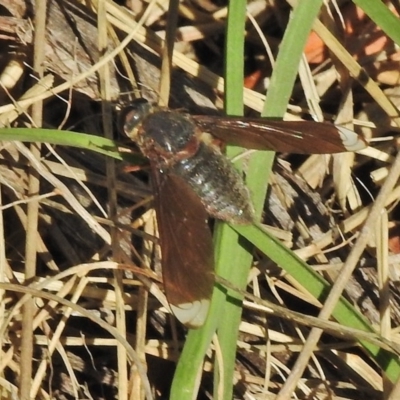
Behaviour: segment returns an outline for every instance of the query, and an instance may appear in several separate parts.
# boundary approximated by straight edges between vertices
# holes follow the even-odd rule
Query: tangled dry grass
[[[0,296],[0,378],[1,398],[69,399],[74,398],[111,399],[167,398],[175,370],[187,333],[168,313],[160,279],[159,254],[151,188],[146,168],[141,165],[128,174],[127,165],[87,150],[47,144],[38,135],[30,139],[15,132],[16,138],[3,140],[0,155],[1,212]],[[398,282],[398,211],[399,187],[393,173],[397,143],[398,52],[382,30],[360,13],[357,21],[350,19],[355,10],[348,4],[341,9],[350,28],[342,32],[350,44],[340,63],[311,35],[307,50],[309,68],[300,70],[301,83],[293,88],[293,104],[286,118],[300,118],[311,105],[311,114],[328,119],[335,113],[338,124],[356,120],[364,137],[383,136],[387,139],[360,153],[302,158],[281,154],[272,175],[263,225],[331,283],[336,282],[350,253],[358,246],[357,266],[342,293],[372,328],[368,333],[316,318],[322,305],[302,286],[259,251],[255,251],[243,316],[240,326],[234,370],[234,399],[274,399],[288,377],[312,326],[324,331],[295,390],[298,398],[397,398],[399,301]],[[165,8],[136,2],[134,13],[112,3],[48,1],[46,10],[39,1],[30,9],[24,1],[1,1],[0,27],[0,61],[2,70],[0,96],[0,123],[2,127],[42,127],[104,136],[117,131],[115,104],[124,97],[123,92],[141,91],[148,99],[157,100],[161,46],[165,25]],[[187,2],[181,4],[170,105],[196,112],[218,108],[223,84],[218,75],[223,60],[220,44],[226,10],[205,1],[207,7]],[[256,111],[262,110],[264,83],[272,72],[255,28],[249,24],[246,38],[253,71],[247,82],[260,75],[266,78],[245,91],[246,105]],[[287,9],[271,8],[262,0],[250,4],[249,13],[259,22],[275,54],[280,43],[276,15],[287,18]],[[223,378],[214,382],[212,373],[219,358],[219,340],[215,337],[204,362],[198,399],[210,397]],[[376,218],[366,231],[361,230],[382,187],[387,191]],[[372,80],[352,86],[359,64]],[[372,355],[361,343],[369,342],[383,351]],[[134,15],[146,17],[146,25],[136,28]],[[327,41],[323,27],[316,25],[315,31]],[[360,236],[367,237],[363,244],[356,241]],[[322,15],[327,26],[329,13]],[[346,63],[347,57],[360,64]]]

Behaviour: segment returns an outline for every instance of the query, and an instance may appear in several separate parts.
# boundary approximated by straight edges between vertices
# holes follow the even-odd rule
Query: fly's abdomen
[[[200,143],[198,150],[194,155],[178,162],[170,169],[170,173],[174,173],[184,179],[192,188],[202,201],[208,213],[215,218],[230,222],[242,224],[251,223],[253,219],[253,209],[248,190],[243,181],[239,173],[226,158],[204,143]]]

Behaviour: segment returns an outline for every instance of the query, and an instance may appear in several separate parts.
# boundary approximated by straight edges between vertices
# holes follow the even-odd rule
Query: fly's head
[[[134,142],[138,142],[141,126],[144,120],[152,111],[152,106],[146,99],[140,98],[134,100],[131,105],[123,109],[120,118],[121,122],[122,130],[126,136]]]

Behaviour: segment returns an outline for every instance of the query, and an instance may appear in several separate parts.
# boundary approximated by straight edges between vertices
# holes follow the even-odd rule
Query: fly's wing
[[[192,117],[201,130],[207,132],[229,144],[235,145],[247,148],[262,150],[273,150],[279,152],[285,152],[301,154],[326,154],[360,150],[367,147],[366,141],[356,133],[346,128],[327,123],[321,123],[310,121],[277,121],[259,118],[220,117],[201,115]]]
[[[207,214],[203,205],[198,197],[184,180],[177,176],[162,173],[152,166],[152,175],[155,192],[155,204],[160,240],[162,259],[163,278],[167,299],[175,316],[185,325],[192,328],[200,327],[204,322],[208,313],[214,282],[214,269],[212,236],[207,223]]]

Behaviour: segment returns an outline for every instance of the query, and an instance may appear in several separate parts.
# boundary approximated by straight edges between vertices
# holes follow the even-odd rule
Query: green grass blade
[[[291,94],[303,48],[322,2],[313,0],[309,2],[301,2],[294,12],[284,38],[271,81],[271,88],[267,96],[266,109],[263,115],[278,117],[284,113]],[[185,349],[195,349],[195,345],[189,342],[198,343],[198,335],[206,338],[204,344],[211,339],[212,334],[210,330],[219,324],[218,334],[224,360],[224,369],[222,373],[224,381],[224,391],[223,398],[228,399],[232,396],[232,379],[235,362],[237,333],[241,315],[240,298],[229,292],[227,296],[220,291],[214,295],[208,323],[203,329],[189,334],[176,373],[182,372],[179,383],[185,386],[186,394],[191,393],[189,387],[193,388],[194,376],[185,381],[187,377],[183,375],[183,369],[188,366],[189,362],[183,358],[193,356],[192,352]],[[226,58],[227,71],[226,76],[226,91],[225,96],[227,113],[234,115],[241,115],[243,108],[243,90],[242,85],[243,77],[242,62],[239,58],[243,56],[242,45],[244,39],[240,28],[244,24],[240,19],[241,14],[244,18],[243,10],[244,4],[232,3],[230,7],[230,16],[234,15],[237,19],[232,22],[232,31],[228,31]],[[219,275],[227,279],[239,288],[245,288],[251,260],[251,254],[240,245],[240,236],[235,235],[230,228],[224,224],[219,224],[215,232],[216,256],[216,270]],[[273,154],[260,152],[251,159],[247,176],[247,183],[251,191],[256,209],[261,211],[264,200],[266,184],[268,180],[268,173],[273,161]],[[182,398],[183,392],[174,391],[170,398]],[[196,360],[201,360],[203,355],[199,354]],[[198,364],[192,370],[198,372]],[[235,11],[231,8],[235,4]],[[202,347],[201,352],[206,351]],[[190,382],[188,386],[184,384]],[[228,148],[228,157],[230,152]]]
[[[41,142],[56,145],[60,145],[74,147],[92,151],[105,155],[112,158],[125,161],[136,164],[143,164],[144,160],[142,156],[136,156],[129,153],[121,152],[122,148],[117,142],[103,137],[71,131],[63,131],[54,129],[30,128],[0,128],[0,140],[5,141]]]
[[[234,229],[241,235],[263,252],[274,262],[294,278],[301,285],[305,288],[316,298],[323,302],[327,295],[330,289],[330,284],[326,281],[308,265],[300,259],[289,249],[274,237],[260,227],[255,225],[250,226],[235,226]],[[395,383],[400,375],[400,361],[396,355],[382,349],[376,345],[366,341],[360,341],[364,348],[382,369],[391,382]],[[347,300],[342,297],[333,312],[333,316],[337,321],[345,326],[368,332],[376,333],[370,323],[359,313],[354,308]]]
[[[354,3],[360,7],[391,39],[399,45],[400,45],[400,22],[399,17],[389,10],[387,6],[384,2],[380,1],[362,0],[354,0]]]
[[[187,339],[178,364],[171,392],[171,398],[188,399],[196,394],[196,378],[213,335],[218,326],[228,325],[233,329],[228,329],[222,335],[225,344],[221,339],[225,370],[221,373],[224,377],[224,390],[223,398],[232,398],[232,378],[236,351],[237,327],[240,322],[241,310],[241,299],[235,302],[233,298],[227,303],[227,294],[225,288],[217,287],[214,291],[210,312],[206,324],[199,330],[189,332]],[[227,34],[226,54],[225,95],[225,105],[227,113],[234,115],[243,115],[244,43],[244,28],[246,9],[246,1],[240,0],[231,3],[229,7]],[[238,245],[239,237],[235,231],[225,224],[218,223],[215,230],[214,235],[216,266],[216,272],[220,275],[226,277],[239,286],[243,287],[242,280],[246,284],[248,269],[252,259],[252,255]],[[221,321],[221,317],[230,314],[230,321]],[[248,266],[241,271],[241,265]],[[235,259],[235,266],[231,261]],[[230,154],[228,149],[228,158]],[[232,295],[237,298],[236,294]]]
[[[286,31],[271,80],[271,85],[267,98],[263,115],[278,117],[283,115],[287,106],[297,74],[297,70],[304,46],[319,8],[323,3],[319,1],[313,1],[306,4],[300,4],[293,12],[292,17]],[[218,332],[224,363],[223,375],[224,379],[224,399],[232,399],[232,386],[236,355],[236,344],[241,315],[240,304],[231,293],[228,293],[224,311],[220,319],[220,325]],[[243,289],[247,286],[247,279],[252,260],[248,248],[238,245],[242,241],[239,235],[236,239],[235,253],[232,248],[225,253],[219,252],[222,267],[217,269],[217,273],[226,278],[237,287]],[[252,194],[253,202],[259,216],[264,204],[269,173],[273,162],[274,154],[270,152],[259,152],[252,157],[249,163],[246,182]],[[226,99],[231,99],[238,95],[239,90],[233,93],[227,84]],[[237,67],[233,60],[226,59],[226,64]],[[237,108],[227,108],[228,113],[238,113]],[[233,31],[239,31],[238,26],[237,22]],[[232,48],[237,49],[235,44]],[[230,106],[229,101],[226,106]]]
[[[230,400],[233,396],[234,373],[236,361],[236,346],[242,311],[241,306],[242,298],[235,293],[217,286],[216,290],[223,294],[216,299],[220,302],[216,309],[223,311],[214,314],[214,318],[218,318],[218,339],[223,362],[221,366],[215,358],[214,367],[214,398]],[[225,111],[227,115],[243,115],[244,47],[244,36],[246,16],[246,1],[230,1],[227,25],[225,51]],[[252,261],[252,254],[251,247],[246,248],[240,245],[240,236],[231,227],[224,223],[218,223],[215,232],[215,243],[216,273],[232,282],[236,286],[244,289],[247,285],[247,279]],[[238,149],[228,147],[226,153],[228,158],[234,156]],[[260,210],[261,204],[255,206]],[[220,387],[224,388],[222,393]]]

